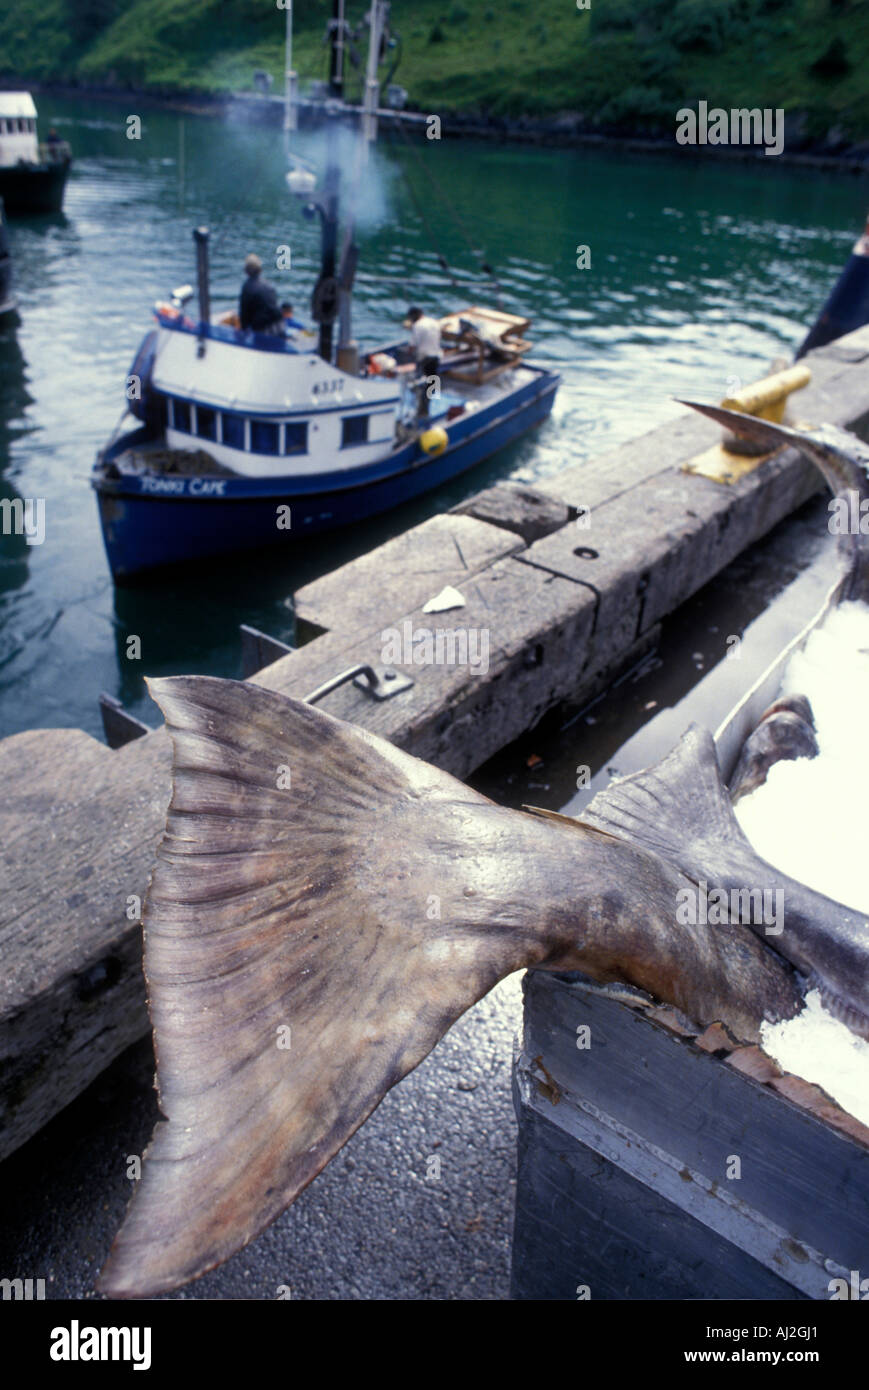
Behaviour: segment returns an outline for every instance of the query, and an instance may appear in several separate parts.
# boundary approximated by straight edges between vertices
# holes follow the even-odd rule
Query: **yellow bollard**
[[[800,364],[774,374],[748,386],[721,401],[722,407],[768,420],[782,424],[789,394],[808,385],[811,380],[811,370],[804,365]]]
[[[804,388],[811,380],[811,371],[803,363],[775,373],[736,392],[720,401],[725,408],[769,420],[774,423],[783,423],[789,396],[795,391]],[[723,441],[683,465],[682,471],[701,475],[723,484],[732,484],[739,478],[752,471],[775,451],[752,452],[758,447],[725,431]]]

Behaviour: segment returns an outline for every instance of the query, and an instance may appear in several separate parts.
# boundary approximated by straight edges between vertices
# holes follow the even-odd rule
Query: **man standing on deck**
[[[420,308],[413,306],[408,310],[404,325],[411,328],[411,339],[419,375],[425,384],[420,392],[419,416],[424,418],[429,412],[428,379],[439,376],[441,347],[440,340],[440,326],[437,320],[423,314]]]
[[[247,277],[241,289],[239,304],[239,315],[240,325],[243,330],[250,329],[256,332],[270,334],[283,334],[283,319],[275,288],[271,283],[261,278],[262,262],[258,255],[252,253],[245,258],[244,267]]]

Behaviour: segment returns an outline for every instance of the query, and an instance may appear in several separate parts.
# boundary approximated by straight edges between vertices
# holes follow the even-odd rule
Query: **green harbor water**
[[[438,313],[494,297],[478,262],[486,258],[496,270],[504,307],[533,319],[534,359],[555,365],[564,377],[551,418],[543,427],[444,488],[372,522],[283,551],[229,558],[217,565],[139,589],[114,589],[104,554],[88,471],[123,410],[123,382],[155,301],[195,276],[191,228],[204,223],[212,228],[212,293],[215,309],[232,307],[245,253],[256,249],[282,294],[305,321],[318,264],[318,226],[305,221],[285,186],[282,136],[269,126],[44,95],[38,100],[42,131],[52,122],[73,147],[75,162],[62,216],[13,222],[10,229],[21,321],[0,327],[0,497],[45,498],[45,542],[0,535],[0,736],[35,727],[81,727],[100,735],[97,695],[103,689],[153,725],[159,716],[144,692],[143,675],[187,672],[240,675],[239,623],[247,622],[287,641],[292,631],[291,594],[301,584],[502,477],[535,481],[642,433],[678,412],[673,395],[718,399],[734,384],[761,376],[772,358],[797,347],[840,270],[865,216],[865,191],[852,176],[779,167],[771,158],[753,164],[445,141],[410,146],[383,133],[366,183],[353,327],[363,346],[394,337],[409,301]],[[319,138],[303,134],[295,148],[316,162],[323,151]],[[278,246],[291,246],[292,270],[270,272]],[[128,114],[142,115],[142,139],[126,139]],[[590,247],[591,269],[577,269],[577,247]],[[127,659],[129,636],[141,638],[141,659]],[[438,251],[447,257],[453,284],[438,263]]]

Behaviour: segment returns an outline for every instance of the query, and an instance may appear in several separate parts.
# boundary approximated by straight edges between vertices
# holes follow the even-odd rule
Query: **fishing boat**
[[[15,311],[17,302],[11,288],[12,280],[12,261],[2,198],[0,198],[0,318]]]
[[[160,567],[275,544],[365,520],[451,479],[497,451],[549,416],[560,377],[547,367],[524,362],[526,320],[475,305],[440,319],[442,333],[457,340],[440,363],[443,386],[422,415],[418,385],[395,371],[413,362],[409,342],[390,343],[366,354],[358,368],[333,362],[328,347],[318,352],[208,319],[203,307],[196,322],[171,303],[155,306],[156,328],[145,336],[127,380],[142,391],[97,459],[93,474],[107,556],[115,580],[125,580]]]
[[[416,369],[410,339],[380,344],[361,354],[351,329],[352,288],[358,258],[352,209],[365,176],[368,145],[376,138],[378,115],[377,69],[388,5],[372,6],[364,113],[349,172],[341,170],[338,107],[328,126],[326,166],[321,188],[313,170],[289,154],[288,189],[302,201],[306,215],[321,221],[321,266],[310,309],[319,329],[317,337],[297,331],[259,332],[242,327],[235,312],[210,313],[207,228],[196,228],[198,314],[185,312],[194,290],[188,285],[154,308],[156,326],[145,335],[127,379],[128,407],[109,442],[98,455],[92,476],[109,564],[115,581],[126,582],[165,567],[281,544],[358,522],[407,501],[461,474],[547,418],[561,377],[547,367],[528,362],[530,319],[489,304],[458,305],[438,314],[441,354],[437,372],[423,377]],[[339,186],[343,177],[351,186],[339,253]]]
[[[59,212],[62,207],[64,191],[72,160],[70,146],[50,133],[48,141],[40,143],[37,132],[37,110],[30,92],[0,92],[0,192],[8,217]]]

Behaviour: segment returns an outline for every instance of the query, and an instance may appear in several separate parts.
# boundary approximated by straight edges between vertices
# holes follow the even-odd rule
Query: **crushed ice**
[[[835,608],[789,663],[781,693],[807,695],[815,718],[819,756],[774,764],[764,785],[736,803],[736,816],[757,852],[788,875],[867,916],[866,931],[869,936],[869,820],[866,797],[869,786],[869,606],[849,601]],[[809,991],[804,1009],[795,1019],[775,1025],[762,1025],[763,1049],[786,1070],[819,1085],[846,1110],[869,1126],[869,1044],[826,1011],[816,991]]]

